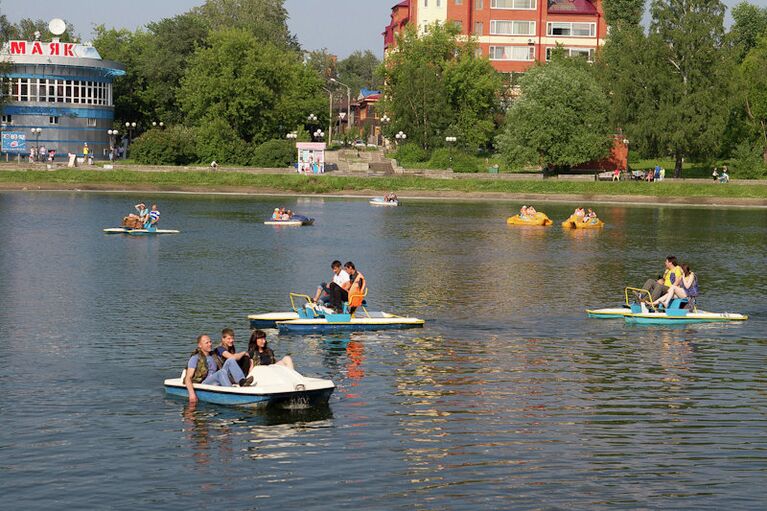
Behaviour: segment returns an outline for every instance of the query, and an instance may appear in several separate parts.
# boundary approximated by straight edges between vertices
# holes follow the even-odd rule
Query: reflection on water
[[[256,509],[274,505],[304,509],[645,509],[760,508],[765,500],[767,399],[764,389],[766,282],[763,278],[767,211],[603,206],[598,213],[608,223],[603,230],[563,230],[558,226],[575,205],[548,205],[545,209],[556,225],[538,229],[509,228],[504,219],[520,205],[417,202],[387,210],[368,207],[365,200],[159,196],[164,222],[184,231],[172,239],[105,236],[101,232],[135,203],[136,195],[40,194],[0,193],[0,226],[6,234],[0,245],[0,329],[5,371],[0,381],[0,468],[4,488],[19,509],[53,508],[102,509],[107,498],[112,509],[176,509],[180,507]],[[199,334],[234,327],[240,340],[247,339],[247,313],[287,310],[289,291],[314,292],[333,259],[353,260],[369,279],[371,308],[426,318],[424,330],[302,336],[269,334],[270,345],[280,357],[290,353],[302,374],[332,379],[337,387],[326,408],[240,410],[164,397],[161,380],[180,373]],[[746,324],[646,327],[586,319],[584,308],[621,303],[623,287],[656,275],[669,252],[692,265],[701,277],[702,308],[750,313]],[[312,228],[271,229],[260,222],[278,205],[318,219]]]

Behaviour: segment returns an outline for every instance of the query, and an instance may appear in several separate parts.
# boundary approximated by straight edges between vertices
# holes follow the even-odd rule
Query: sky
[[[290,16],[289,26],[305,50],[326,49],[342,58],[357,50],[372,50],[380,59],[383,51],[382,31],[388,23],[391,7],[399,0],[286,0],[285,4]],[[126,28],[133,30],[150,22],[177,15],[203,3],[202,0],[82,0],[0,0],[0,12],[6,14],[11,21],[16,22],[22,18],[49,19],[56,17],[65,19],[74,25],[77,32],[85,41],[91,38],[93,25],[103,24],[110,28]],[[767,0],[751,0],[752,4],[767,7]],[[723,0],[730,7],[736,4],[741,0]]]

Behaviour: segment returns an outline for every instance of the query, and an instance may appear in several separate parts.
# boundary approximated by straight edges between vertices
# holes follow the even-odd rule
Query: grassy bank
[[[684,198],[732,198],[767,199],[767,185],[738,186],[666,181],[661,183],[568,181],[547,180],[525,181],[470,179],[455,180],[420,177],[338,177],[327,175],[319,177],[291,175],[196,172],[153,172],[60,170],[55,172],[41,171],[0,171],[0,183],[23,186],[40,186],[79,187],[112,185],[117,189],[129,189],[133,187],[150,187],[160,190],[187,190],[212,191],[226,189],[277,191],[300,193],[336,193],[369,191],[374,192],[393,191],[402,193],[417,192],[536,194],[568,194],[614,196],[646,196],[667,199]]]

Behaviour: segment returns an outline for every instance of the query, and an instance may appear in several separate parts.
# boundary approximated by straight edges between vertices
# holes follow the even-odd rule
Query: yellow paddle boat
[[[531,216],[525,216],[515,215],[507,218],[507,224],[521,226],[548,226],[553,224],[553,222],[545,213],[538,212]]]
[[[584,218],[576,215],[571,215],[568,219],[562,222],[562,227],[568,229],[594,229],[603,228],[605,224],[603,221],[595,217],[588,220],[584,222]]]

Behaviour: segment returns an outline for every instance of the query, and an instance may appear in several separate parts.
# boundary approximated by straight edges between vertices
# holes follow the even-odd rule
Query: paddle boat
[[[124,227],[119,227],[115,228],[109,228],[103,229],[103,232],[107,234],[124,234],[136,236],[145,235],[177,234],[179,234],[180,230],[160,229],[149,229],[139,228],[139,229]]]
[[[252,376],[254,381],[252,385],[243,387],[236,386],[226,387],[211,385],[193,384],[198,401],[216,404],[251,408],[274,407],[296,408],[327,403],[335,387],[334,383],[330,380],[306,377],[294,370],[280,365],[271,365],[267,366],[255,366],[247,376]],[[179,378],[165,379],[164,386],[167,394],[188,399],[188,392],[184,383],[185,369]]]
[[[293,214],[290,219],[286,220],[278,220],[271,218],[267,219],[264,223],[266,225],[295,226],[306,226],[313,225],[315,219],[311,218],[301,215]]]
[[[519,226],[548,226],[553,224],[553,221],[545,214],[541,212],[538,212],[531,216],[526,216],[514,215],[507,218],[507,224]]]
[[[374,197],[369,200],[369,204],[372,206],[395,207],[400,205],[399,199],[387,200],[383,197]]]
[[[618,319],[623,318],[627,324],[654,325],[661,325],[744,321],[748,319],[747,315],[726,312],[722,313],[708,312],[698,309],[694,299],[684,298],[685,299],[676,298],[672,300],[667,308],[653,305],[648,290],[628,287],[624,291],[625,301],[623,307],[587,310],[587,317],[601,319]],[[630,294],[634,297],[633,301],[629,299]]]
[[[596,229],[603,228],[605,224],[603,221],[595,217],[588,220],[584,222],[584,218],[576,215],[571,215],[568,219],[562,222],[562,227],[570,229]]]
[[[349,312],[348,303],[344,303],[342,311],[337,312],[317,304],[307,295],[290,293],[292,311],[273,313],[248,315],[251,328],[278,328],[280,332],[291,333],[307,333],[337,331],[364,331],[390,329],[402,329],[423,327],[425,321],[417,318],[399,316],[385,312],[367,310],[365,301],[353,315]]]

